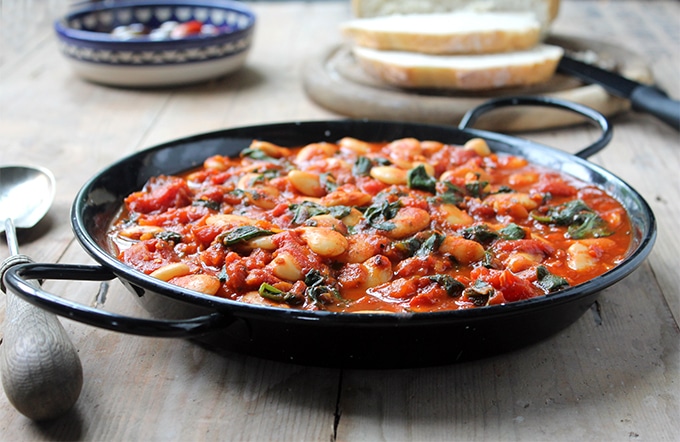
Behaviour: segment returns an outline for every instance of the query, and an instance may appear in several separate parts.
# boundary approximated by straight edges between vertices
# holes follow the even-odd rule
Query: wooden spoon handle
[[[79,397],[83,382],[82,366],[77,351],[56,316],[26,302],[8,290],[6,294],[6,305],[4,335],[0,349],[0,372],[2,376],[2,385],[9,400],[19,412],[34,420],[43,420],[55,418],[70,410]],[[25,255],[15,255],[3,261],[1,275],[11,266],[30,261]]]

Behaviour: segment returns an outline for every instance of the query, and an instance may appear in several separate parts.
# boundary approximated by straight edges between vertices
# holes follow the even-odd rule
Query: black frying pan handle
[[[17,265],[6,270],[3,277],[3,281],[6,288],[28,302],[52,313],[66,318],[97,327],[124,333],[143,336],[191,338],[226,328],[233,320],[218,312],[188,319],[168,320],[159,320],[130,317],[87,306],[59,297],[29,283],[28,280],[48,280],[108,281],[115,278],[114,274],[104,266],[87,265],[28,263]]]
[[[490,100],[472,109],[465,114],[457,127],[462,130],[469,128],[474,124],[481,115],[490,111],[503,107],[523,105],[552,107],[573,112],[581,115],[587,118],[601,129],[602,133],[599,139],[574,155],[585,159],[600,151],[610,142],[613,135],[613,130],[607,118],[599,112],[586,106],[565,100],[550,97],[540,96],[519,96],[515,97],[504,97]]]

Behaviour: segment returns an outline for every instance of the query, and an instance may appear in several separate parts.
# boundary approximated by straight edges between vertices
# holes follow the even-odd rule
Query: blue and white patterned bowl
[[[77,74],[90,81],[116,86],[135,87],[157,87],[179,85],[204,81],[230,73],[242,67],[250,49],[254,33],[255,15],[250,9],[237,2],[226,0],[144,0],[124,1],[96,3],[71,12],[54,24],[61,52],[71,64]],[[139,23],[153,29],[168,21],[186,22],[195,20],[222,29],[219,34],[204,36],[189,36],[179,39],[153,40],[148,35],[122,40],[110,34],[116,27]]]

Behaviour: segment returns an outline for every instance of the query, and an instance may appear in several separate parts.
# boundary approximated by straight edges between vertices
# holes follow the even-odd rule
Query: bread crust
[[[559,47],[545,55],[529,57],[521,62],[511,63],[495,62],[496,55],[452,56],[422,55],[419,57],[427,62],[416,64],[401,63],[379,58],[381,51],[377,51],[377,57],[370,56],[376,52],[365,48],[354,48],[354,54],[359,64],[368,74],[389,85],[405,88],[427,88],[469,90],[487,90],[507,87],[526,86],[547,81],[554,73],[562,53]],[[465,63],[452,60],[461,57],[465,58]],[[450,63],[443,61],[442,57],[452,59]],[[427,63],[428,57],[432,57],[432,63]]]
[[[464,10],[487,11],[534,12],[541,23],[541,33],[545,35],[550,25],[559,14],[560,0],[351,0],[351,10],[354,16],[359,18],[366,17],[373,17],[394,14],[407,14],[449,12]]]
[[[341,27],[342,33],[356,45],[382,50],[408,51],[432,54],[477,54],[507,52],[528,49],[538,44],[540,40],[540,27],[538,22],[529,14],[505,14],[449,13],[397,16],[377,19],[358,19],[344,23]],[[479,29],[468,29],[459,25],[478,20],[481,25]],[[427,33],[418,29],[427,29],[428,22],[436,25],[436,30],[431,27]],[[495,19],[493,25],[484,26],[484,20]],[[512,25],[505,24],[512,20]]]

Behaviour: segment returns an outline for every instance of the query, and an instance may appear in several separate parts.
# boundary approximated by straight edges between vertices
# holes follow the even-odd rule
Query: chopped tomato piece
[[[181,261],[169,242],[154,238],[149,240],[141,241],[133,245],[121,253],[118,257],[125,263],[147,274],[149,274],[161,267],[168,264]]]
[[[125,199],[125,203],[129,211],[143,213],[147,213],[185,206],[191,204],[191,192],[187,184],[183,179],[177,177],[161,176],[159,177],[151,178],[142,191],[133,193]]]
[[[541,178],[535,187],[537,191],[550,194],[553,196],[572,196],[577,193],[577,189],[564,181],[561,177],[549,173]]]

